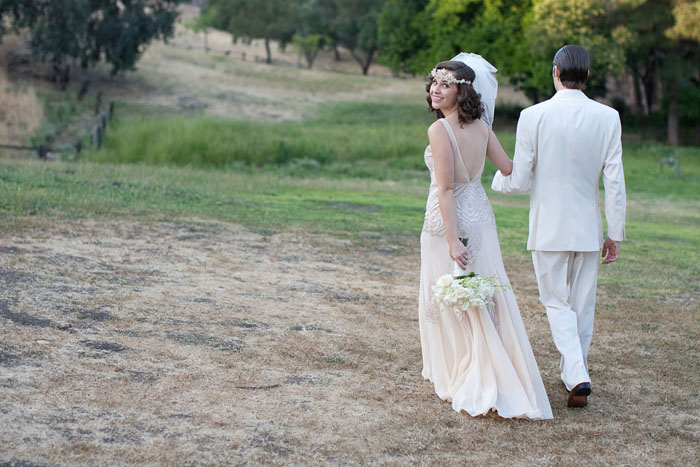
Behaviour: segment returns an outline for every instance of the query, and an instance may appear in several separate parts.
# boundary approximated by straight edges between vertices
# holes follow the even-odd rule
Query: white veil
[[[495,107],[495,103],[498,89],[498,83],[494,75],[498,70],[478,54],[461,52],[451,60],[463,62],[474,71],[476,76],[473,85],[474,89],[481,95],[481,101],[484,107],[484,112],[482,119],[491,127],[493,123]]]

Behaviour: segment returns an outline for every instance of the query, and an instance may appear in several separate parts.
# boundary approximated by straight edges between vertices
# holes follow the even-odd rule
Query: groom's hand
[[[601,254],[602,257],[604,258],[602,264],[607,264],[615,262],[619,258],[620,252],[620,241],[614,241],[607,237],[606,236]]]

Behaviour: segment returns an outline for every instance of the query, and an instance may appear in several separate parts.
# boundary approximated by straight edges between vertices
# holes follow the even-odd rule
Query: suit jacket
[[[491,189],[505,193],[522,192],[531,189],[529,224],[528,250],[555,251],[596,251],[603,247],[603,227],[599,204],[599,181],[602,174],[605,193],[605,212],[609,238],[620,241],[625,239],[625,221],[626,199],[622,161],[621,124],[616,110],[588,98],[579,90],[567,89],[559,91],[549,100],[522,110],[517,127],[513,172],[507,178],[497,171]]]

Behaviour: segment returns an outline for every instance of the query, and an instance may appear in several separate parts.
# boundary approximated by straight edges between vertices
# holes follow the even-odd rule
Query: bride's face
[[[457,104],[458,90],[458,85],[455,83],[449,83],[437,78],[433,78],[430,88],[430,94],[432,107],[437,110],[441,110],[445,114],[449,113],[449,110],[453,109]]]

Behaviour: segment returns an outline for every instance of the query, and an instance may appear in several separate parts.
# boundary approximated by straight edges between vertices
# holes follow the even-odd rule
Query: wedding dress
[[[440,276],[453,273],[454,263],[450,257],[438,201],[438,194],[431,148],[427,146],[424,157],[431,179],[423,230],[421,236],[421,263],[419,305],[419,321],[423,363],[422,376],[433,383],[438,397],[451,402],[455,411],[463,410],[472,416],[483,415],[494,409],[502,418],[550,419],[552,414],[546,392],[511,288],[496,291],[493,298],[494,305],[485,310],[470,311],[460,318],[450,310],[441,311],[431,288]],[[450,138],[454,159],[455,188],[454,193],[459,238],[468,237],[469,264],[466,269],[482,276],[494,276],[499,284],[510,286],[503,264],[493,211],[481,183],[489,131],[487,125],[481,119],[465,125],[459,130],[469,132],[470,147],[460,148],[452,127],[445,119],[440,119]]]

